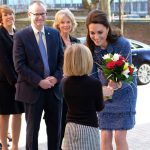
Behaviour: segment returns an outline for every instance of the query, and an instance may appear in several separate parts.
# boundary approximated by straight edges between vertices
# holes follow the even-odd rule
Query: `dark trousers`
[[[42,90],[41,93],[40,97],[36,103],[32,104],[25,104],[25,115],[27,124],[26,141],[26,150],[38,150],[38,135],[40,126],[41,118],[43,110],[45,111],[45,119],[47,135],[48,143],[48,150],[57,150],[59,149],[60,139],[60,127],[62,104],[61,100],[57,99],[52,90]]]
[[[65,101],[65,99],[63,99],[63,104],[62,113],[61,126],[61,138],[60,142],[61,140],[60,144],[61,142],[60,146],[61,147],[62,142],[64,135],[66,123],[66,116],[68,109],[67,105]],[[62,148],[60,148],[60,149],[61,149]]]

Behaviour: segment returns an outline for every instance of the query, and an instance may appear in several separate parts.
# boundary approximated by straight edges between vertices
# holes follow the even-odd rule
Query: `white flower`
[[[134,68],[134,72],[137,72],[137,68],[135,66]]]
[[[127,69],[123,71],[122,73],[127,79],[129,76],[129,71],[130,73],[129,69]]]
[[[116,53],[115,53],[112,58],[113,61],[115,61],[119,60],[120,55]]]
[[[131,67],[132,68],[134,69],[134,72],[137,72],[137,68],[132,64]]]
[[[110,59],[110,54],[107,54],[102,57],[104,59]]]

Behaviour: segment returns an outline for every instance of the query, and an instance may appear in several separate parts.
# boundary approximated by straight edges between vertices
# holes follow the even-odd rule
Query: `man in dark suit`
[[[18,74],[18,80],[16,86],[16,99],[25,103],[25,114],[27,124],[26,143],[26,150],[38,150],[38,135],[42,113],[44,109],[45,112],[45,120],[47,132],[48,140],[48,150],[58,150],[59,145],[60,131],[60,124],[62,104],[62,100],[60,92],[59,83],[62,77],[63,53],[62,42],[58,31],[54,29],[45,26],[44,22],[46,18],[46,7],[42,1],[33,1],[29,7],[28,13],[31,20],[31,26],[28,27],[16,33],[14,37],[13,57],[14,61],[15,68]],[[45,51],[42,50],[44,46]],[[45,54],[43,57],[43,51]]]

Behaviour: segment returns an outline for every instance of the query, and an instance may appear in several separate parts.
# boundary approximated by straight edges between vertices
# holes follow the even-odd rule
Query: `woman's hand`
[[[108,99],[111,99],[114,92],[114,89],[112,87],[108,86],[103,86],[103,93],[104,101]]]
[[[111,80],[109,80],[108,85],[108,86],[114,88],[112,89],[116,90],[122,87],[122,83],[120,82],[115,82]]]

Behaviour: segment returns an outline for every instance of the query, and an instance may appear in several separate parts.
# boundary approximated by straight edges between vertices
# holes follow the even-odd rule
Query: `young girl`
[[[71,45],[75,43],[80,43],[80,41],[78,39],[71,35],[72,32],[76,29],[77,25],[74,14],[67,8],[59,10],[55,15],[55,19],[54,22],[53,27],[59,30],[61,37],[64,50],[66,47]],[[65,100],[63,100],[62,116],[61,123],[61,142],[62,144],[62,140],[64,136],[64,133],[66,124],[66,120],[67,108],[68,110]]]
[[[100,150],[100,138],[99,133],[97,116],[96,111],[101,111],[104,107],[103,97],[102,90],[102,86],[99,80],[95,79],[92,78],[88,76],[91,72],[93,66],[93,62],[92,55],[89,49],[85,46],[81,44],[74,44],[71,46],[66,48],[65,52],[64,61],[64,75],[65,77],[63,81],[63,92],[68,108],[68,110],[66,118],[66,125],[64,138],[62,144],[62,149],[65,150],[76,150],[74,149],[83,150]]]

